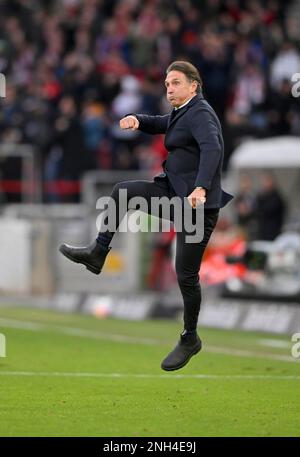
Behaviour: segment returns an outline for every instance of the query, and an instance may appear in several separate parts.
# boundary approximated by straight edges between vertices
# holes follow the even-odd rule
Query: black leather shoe
[[[70,260],[74,262],[84,264],[88,270],[96,274],[100,274],[105,261],[107,255],[112,247],[109,247],[106,249],[101,246],[96,240],[92,244],[86,247],[74,247],[66,244],[62,244],[59,248],[59,251],[66,257]]]
[[[180,340],[176,346],[161,363],[161,368],[166,371],[172,371],[177,370],[185,366],[189,361],[191,357],[199,352],[202,348],[202,344],[200,339],[197,333],[193,334],[188,334],[184,331],[180,336]]]

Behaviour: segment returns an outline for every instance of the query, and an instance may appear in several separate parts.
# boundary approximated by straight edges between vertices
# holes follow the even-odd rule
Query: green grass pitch
[[[111,319],[101,320],[91,316],[20,307],[1,307],[0,312],[0,332],[6,336],[7,357],[0,358],[0,436],[121,436],[125,437],[156,436],[194,437],[211,436],[299,436],[300,410],[300,359],[292,359],[288,337],[256,333],[207,329],[198,329],[203,342],[203,350],[182,369],[171,373],[161,371],[160,362],[174,346],[182,329],[181,323],[165,321],[130,322]],[[262,346],[264,339],[276,340],[273,346]]]

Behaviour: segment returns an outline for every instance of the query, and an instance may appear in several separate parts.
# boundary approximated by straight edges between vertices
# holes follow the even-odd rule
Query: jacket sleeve
[[[168,124],[169,117],[170,115],[169,114],[165,115],[157,115],[155,116],[143,114],[129,113],[130,114],[126,114],[126,116],[132,115],[136,117],[138,119],[139,123],[139,130],[145,133],[154,134],[162,134],[166,132]]]
[[[221,158],[223,148],[220,139],[220,132],[216,122],[212,114],[205,110],[199,110],[192,118],[190,126],[192,134],[199,146],[199,150],[200,158],[198,172],[195,182],[195,187],[200,186],[209,190],[210,188]]]

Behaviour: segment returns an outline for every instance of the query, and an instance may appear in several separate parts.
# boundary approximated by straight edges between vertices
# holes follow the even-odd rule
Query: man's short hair
[[[185,74],[186,78],[190,81],[195,81],[198,83],[196,91],[198,94],[202,89],[202,85],[203,85],[201,77],[196,67],[189,62],[185,61],[173,61],[168,67],[166,71],[166,75],[167,74],[171,71],[179,71]]]

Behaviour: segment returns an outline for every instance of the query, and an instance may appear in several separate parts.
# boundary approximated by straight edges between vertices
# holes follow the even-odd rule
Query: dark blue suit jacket
[[[151,134],[165,134],[165,146],[169,153],[162,165],[164,173],[155,176],[153,180],[160,180],[167,176],[176,194],[181,197],[187,197],[198,185],[207,189],[205,208],[221,208],[234,197],[221,189],[221,178],[224,148],[221,126],[218,117],[213,109],[204,98],[202,94],[196,94],[187,105],[166,115],[156,116],[132,113],[136,116],[139,122],[139,130]]]

